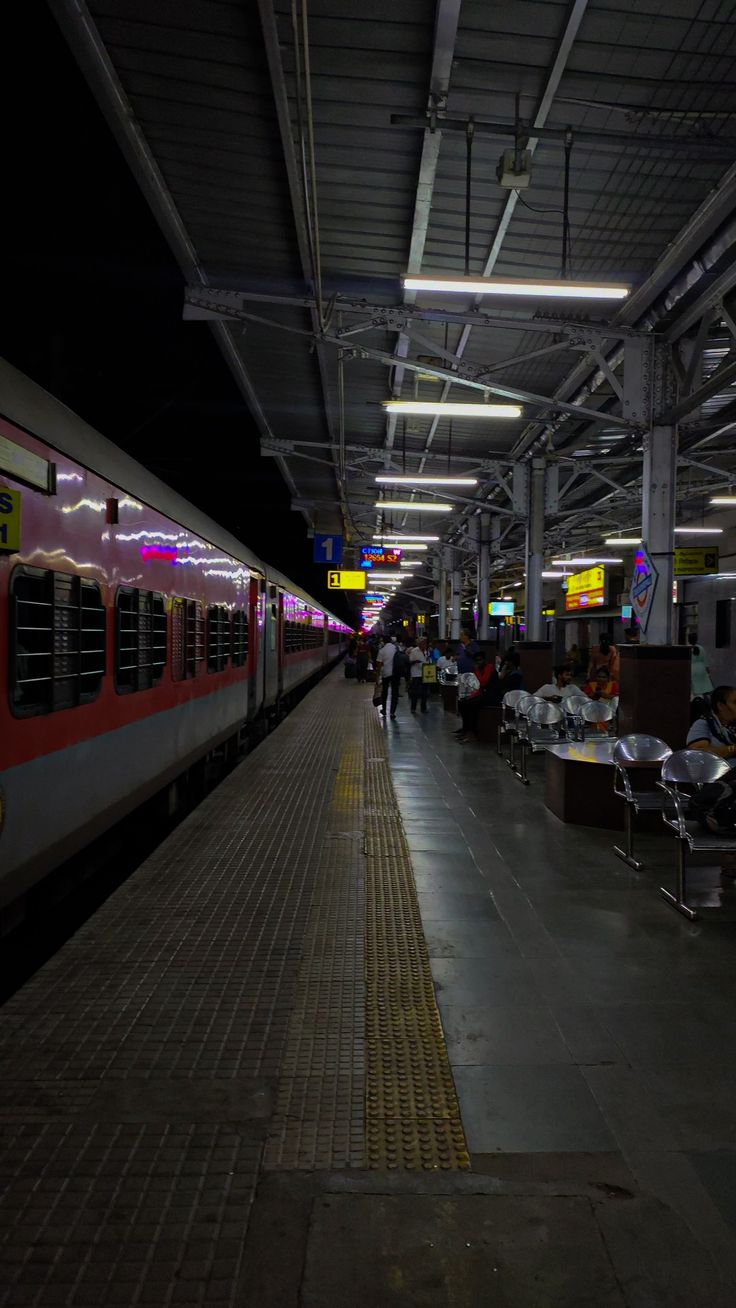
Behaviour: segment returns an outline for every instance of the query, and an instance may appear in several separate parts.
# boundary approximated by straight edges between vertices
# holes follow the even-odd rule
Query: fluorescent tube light
[[[425,501],[381,500],[375,502],[374,508],[384,510],[395,510],[421,512],[435,512],[448,513],[453,511],[453,505],[430,501]]]
[[[642,543],[642,539],[639,537],[620,537],[616,538],[605,538],[604,543],[610,546],[637,546]]]
[[[561,579],[570,574],[568,574],[562,571],[543,570],[541,574],[542,578],[547,579]]]
[[[375,541],[391,544],[401,545],[408,542],[435,542],[439,541],[440,537],[436,535],[417,534],[402,534],[394,532],[389,532],[382,534],[374,534],[372,538]]]
[[[494,419],[519,418],[522,412],[520,405],[477,402],[472,403],[458,402],[424,401],[390,400],[383,403],[385,411],[417,416],[427,416]]]
[[[569,559],[560,559],[551,561],[553,567],[562,567],[571,565],[588,566],[623,563],[623,559],[618,557],[599,556],[595,557],[580,557]]]
[[[679,534],[704,535],[710,535],[723,534],[723,528],[714,528],[692,527],[683,526],[674,528],[674,533]]]
[[[623,300],[630,294],[630,288],[620,285],[565,280],[541,279],[530,280],[493,277],[421,276],[405,275],[402,279],[405,291],[434,291],[444,293],[459,293],[467,295],[488,295],[585,299]]]
[[[732,505],[736,504],[736,495],[730,495],[726,496],[720,496],[712,497],[709,502],[714,505]]]
[[[450,476],[377,475],[375,479],[376,483],[415,486],[435,485],[458,486],[475,486],[479,483],[476,478],[469,478]]]

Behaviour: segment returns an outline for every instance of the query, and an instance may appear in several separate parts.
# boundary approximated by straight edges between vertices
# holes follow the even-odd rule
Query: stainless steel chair
[[[514,770],[525,785],[529,785],[528,770],[528,755],[537,752],[543,752],[549,745],[557,743],[565,737],[565,716],[562,707],[534,698],[532,703],[523,706],[522,714],[525,724],[524,730],[519,732],[518,739],[520,751],[520,767]]]
[[[509,753],[508,762],[513,771],[519,775],[519,771],[516,762],[516,744],[526,736],[527,730],[527,715],[529,708],[534,704],[540,702],[535,695],[522,691],[519,696],[514,707],[514,729],[509,734]]]
[[[497,734],[497,752],[499,757],[503,757],[502,746],[502,739],[510,739],[511,734],[516,731],[516,707],[519,700],[527,693],[521,689],[516,689],[507,692],[503,697],[502,704],[502,715]]]
[[[687,805],[692,794],[699,792],[703,785],[719,781],[730,773],[729,765],[725,760],[701,750],[684,749],[675,752],[664,762],[659,785],[665,793],[666,801],[663,816],[665,825],[675,833],[677,844],[676,888],[674,894],[660,886],[660,892],[667,902],[691,921],[699,916],[687,903],[687,859],[689,854],[736,852],[736,838],[703,832],[698,823],[687,817]]]
[[[624,800],[626,849],[614,846],[614,853],[636,871],[640,870],[643,864],[635,858],[633,844],[633,819],[639,812],[663,812],[665,797],[659,790],[643,791],[632,785],[632,775],[636,776],[635,767],[649,764],[654,766],[667,760],[672,753],[670,747],[658,737],[640,733],[634,733],[617,740],[613,748],[614,778],[614,793]]]
[[[600,729],[605,723],[609,735],[615,730],[615,715],[611,704],[603,701],[590,701],[581,709],[581,715],[585,735],[593,735],[596,739],[603,733]],[[591,730],[587,731],[590,726]]]

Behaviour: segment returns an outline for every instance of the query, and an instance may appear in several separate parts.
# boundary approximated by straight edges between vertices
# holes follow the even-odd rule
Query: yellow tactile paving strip
[[[469,1169],[470,1161],[434,990],[410,858],[393,789],[384,740],[374,709],[369,704],[366,708],[365,763],[365,826],[366,882],[365,958],[366,984],[365,1021],[366,1051],[365,1147],[366,1166],[377,1169]]]

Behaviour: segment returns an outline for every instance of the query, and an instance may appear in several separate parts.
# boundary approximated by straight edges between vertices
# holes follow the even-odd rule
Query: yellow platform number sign
[[[20,547],[21,521],[21,492],[0,486],[0,551],[18,551]]]

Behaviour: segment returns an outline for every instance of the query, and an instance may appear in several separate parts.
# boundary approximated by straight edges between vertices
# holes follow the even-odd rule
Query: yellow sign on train
[[[21,492],[0,486],[0,551],[16,551],[20,550],[21,528]]]
[[[355,590],[366,590],[366,573],[363,571],[328,571],[328,589]]]

